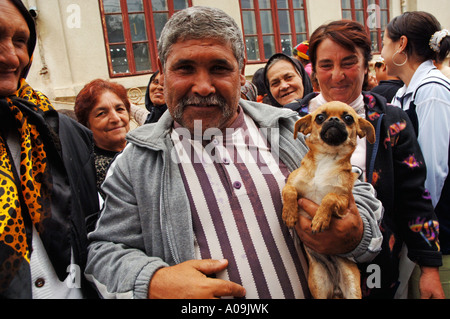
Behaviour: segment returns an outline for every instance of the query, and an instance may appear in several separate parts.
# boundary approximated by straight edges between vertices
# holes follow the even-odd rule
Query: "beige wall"
[[[450,0],[443,1],[439,0],[415,0],[417,3],[417,7],[412,10],[421,10],[429,12],[433,14],[438,20],[441,23],[442,27],[450,30]]]
[[[98,0],[35,0],[38,11],[37,28],[40,38],[40,45],[35,52],[33,64],[28,77],[28,82],[35,88],[44,92],[53,100],[72,100],[85,84],[96,78],[102,78],[109,79],[109,75],[104,38]],[[149,75],[128,77],[113,79],[128,88],[137,86],[142,88],[148,84]],[[64,104],[56,106],[64,107]]]
[[[23,0],[28,7],[37,6],[38,12],[37,27],[40,41],[34,56],[34,61],[27,80],[32,86],[48,95],[52,100],[71,101],[85,84],[95,78],[109,78],[104,39],[98,0]],[[444,27],[450,29],[450,0],[391,0],[391,17],[399,15],[404,10],[424,10],[432,13],[440,20]],[[341,18],[341,0],[305,0],[308,11],[308,19],[310,32],[325,22]],[[239,4],[239,0],[193,0],[194,5],[214,6],[223,9],[235,19],[238,25],[242,25]],[[117,78],[113,80],[122,84],[127,88],[136,87],[146,88],[150,75]],[[246,67],[246,74],[249,78],[262,64],[253,64]],[[66,106],[62,104],[56,104],[57,109]],[[71,103],[66,104],[71,107]]]
[[[86,82],[96,77],[108,77],[105,48],[98,5],[98,1],[64,0],[37,0],[36,3],[39,14],[37,21],[37,28],[40,38],[40,45],[36,53],[28,81],[38,89],[43,85],[50,98],[62,98],[74,96]],[[47,73],[42,75],[43,67],[47,68]],[[75,11],[69,11],[80,9],[79,14]],[[75,15],[80,18],[74,20]]]
[[[317,27],[318,27],[327,22],[335,20],[341,19],[341,1],[317,0],[305,0],[308,14],[309,30],[311,34]]]

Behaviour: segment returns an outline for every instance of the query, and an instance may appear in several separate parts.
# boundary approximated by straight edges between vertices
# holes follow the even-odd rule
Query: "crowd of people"
[[[450,182],[447,176],[450,164],[450,80],[440,71],[450,50],[450,35],[429,12],[407,12],[391,20],[385,30],[381,57],[376,59],[372,75],[370,64],[373,59],[371,40],[362,24],[348,20],[331,21],[317,28],[307,40],[294,47],[292,57],[278,52],[248,81],[245,76],[246,59],[243,38],[237,23],[222,10],[206,7],[193,7],[177,12],[166,23],[158,43],[158,70],[149,78],[144,109],[130,103],[123,85],[97,78],[85,86],[75,99],[75,120],[54,109],[46,96],[30,87],[26,81],[37,39],[34,21],[21,0],[0,0],[0,151],[0,298],[144,298],[159,299],[182,298],[311,298],[308,286],[308,265],[303,245],[324,254],[340,255],[357,263],[361,273],[361,286],[364,299],[450,298]],[[347,103],[375,127],[376,143],[371,144],[361,137],[350,162],[361,175],[355,183],[346,218],[333,218],[328,231],[312,233],[309,219],[301,214],[294,230],[287,228],[281,218],[282,204],[281,191],[290,172],[296,169],[308,150],[303,133],[293,139],[294,122],[331,100]],[[380,268],[380,283],[368,285],[368,266],[375,264]],[[313,217],[319,204],[300,197],[298,205]],[[137,120],[139,127],[130,131],[130,118]]]

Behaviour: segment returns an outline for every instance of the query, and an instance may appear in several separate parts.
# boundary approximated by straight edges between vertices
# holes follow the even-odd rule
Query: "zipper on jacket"
[[[163,197],[160,204],[160,222],[163,223],[163,218],[167,219],[166,220],[165,230],[166,234],[166,238],[169,248],[170,253],[176,265],[177,264],[181,263],[180,259],[174,247],[174,244],[171,237],[170,223],[169,219],[171,218],[167,212],[165,205],[166,199],[164,194],[169,194],[165,188],[166,183],[162,182],[161,185],[161,194],[163,194]],[[164,151],[162,151],[163,155],[163,166],[162,173],[163,179],[166,179],[167,169],[167,156]]]
[[[376,140],[374,145],[372,154],[369,166],[369,169],[366,175],[367,175],[367,179],[368,183],[372,184],[374,167],[377,154],[380,143],[381,125],[384,114],[380,114],[380,118],[378,120],[376,130]]]

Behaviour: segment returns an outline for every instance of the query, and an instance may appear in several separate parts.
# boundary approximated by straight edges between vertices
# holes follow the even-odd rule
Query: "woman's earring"
[[[397,51],[393,56],[392,59],[393,64],[398,67],[400,67],[406,64],[408,60],[408,55],[404,52]],[[405,60],[404,62],[400,64],[396,62],[395,63],[395,58],[397,54],[398,54],[401,53],[405,56]]]

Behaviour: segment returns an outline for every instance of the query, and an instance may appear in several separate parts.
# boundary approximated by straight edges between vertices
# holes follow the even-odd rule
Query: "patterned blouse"
[[[94,145],[95,164],[97,181],[97,189],[104,198],[104,194],[101,189],[101,186],[106,176],[107,171],[111,162],[119,152],[105,150],[98,147]]]

